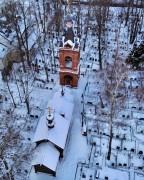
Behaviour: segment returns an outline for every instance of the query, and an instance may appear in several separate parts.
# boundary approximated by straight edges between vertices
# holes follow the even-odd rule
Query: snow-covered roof
[[[66,119],[60,115],[56,113],[54,115],[54,124],[55,122],[54,128],[49,129],[46,122],[47,122],[46,117],[47,116],[42,116],[39,121],[34,137],[33,142],[39,142],[37,141],[47,140],[51,142],[61,148],[64,149],[65,147],[67,137],[70,124],[70,122]]]
[[[34,153],[34,157],[32,163],[32,165],[39,165],[37,164],[43,165],[48,168],[54,171],[56,171],[56,170],[59,160],[60,153],[51,143],[47,142],[45,143],[41,143],[36,149]]]
[[[92,68],[92,69],[99,70],[99,64],[93,63]]]
[[[105,177],[108,177],[109,180],[114,180],[115,179],[119,180],[124,179],[129,179],[129,173],[126,171],[122,171],[118,170],[105,167],[101,170],[98,171],[100,172],[99,177],[101,179],[105,179]]]
[[[138,173],[135,172],[135,179],[139,180],[143,180],[144,178],[144,174]]]
[[[133,111],[133,118],[139,118],[137,119],[144,118],[144,113],[136,111]]]
[[[36,109],[32,109],[30,113],[30,116],[35,116],[40,117],[41,111],[42,110]]]
[[[140,157],[136,155],[132,155],[131,158],[131,166],[139,167],[143,167],[143,159],[142,158],[138,158]]]
[[[21,108],[22,107],[18,107],[14,109],[14,115],[17,115],[19,117],[24,117],[25,118],[27,114],[27,109],[25,107]]]
[[[69,72],[73,74],[78,74],[79,72],[79,68],[76,69],[78,70],[65,69],[60,69],[59,72]],[[79,67],[79,66],[78,65],[78,67]]]
[[[67,40],[64,44],[65,45],[69,44],[72,48],[74,46],[74,44],[71,40]]]
[[[86,61],[85,64],[88,65],[92,66],[92,62]]]
[[[85,67],[81,67],[80,70],[81,73],[85,73],[86,72],[86,68]]]
[[[113,139],[112,144],[112,148],[116,149],[117,146],[121,147],[121,141],[118,139]]]
[[[128,155],[123,153],[118,153],[117,158],[117,163],[120,163],[124,165],[125,164],[129,165],[128,164]]]
[[[124,141],[122,146],[124,147],[122,148],[127,148],[127,150],[135,149],[135,141]]]
[[[72,100],[71,98],[73,97],[69,95],[66,95],[66,98],[64,94],[64,96],[56,97],[54,97],[58,95],[55,95],[52,100],[50,100],[47,107],[51,107],[54,111],[55,110],[56,113],[60,114],[64,114],[66,119],[70,121],[71,121],[72,117],[73,109],[74,105],[73,103],[66,100],[66,99],[70,99]]]

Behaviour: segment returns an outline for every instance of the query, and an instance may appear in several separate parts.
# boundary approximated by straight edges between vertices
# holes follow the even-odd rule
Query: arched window
[[[69,68],[72,68],[72,58],[68,56],[66,56],[65,59],[65,66]]]

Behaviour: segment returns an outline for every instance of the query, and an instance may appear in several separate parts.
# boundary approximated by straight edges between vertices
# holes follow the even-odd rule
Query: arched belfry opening
[[[73,48],[68,44],[67,45],[66,43],[65,48],[71,49],[69,48]]]
[[[59,70],[60,80],[60,85],[69,85],[72,87],[77,87],[78,83],[79,76],[80,74],[79,67],[80,49],[80,34],[75,34],[73,30],[73,20],[71,15],[69,14],[66,19],[65,21],[66,23],[66,27],[64,31],[63,35],[60,39],[59,50],[60,71]]]
[[[65,67],[68,68],[72,68],[72,58],[68,56],[66,56],[65,59]]]

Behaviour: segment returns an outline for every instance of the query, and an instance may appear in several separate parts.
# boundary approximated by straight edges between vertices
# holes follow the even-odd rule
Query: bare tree
[[[135,8],[135,12],[133,12],[130,24],[130,43],[132,44],[136,39],[138,32],[140,32],[143,22],[143,9],[139,9]]]
[[[11,44],[14,44],[16,47],[17,45],[17,52],[22,63],[24,72],[26,72],[26,69],[25,60],[27,61],[27,65],[30,67],[31,66],[30,53],[29,40],[29,38],[33,29],[34,22],[30,18],[31,8],[29,3],[29,6],[26,6],[24,1],[19,1],[21,2],[11,2],[11,3],[6,6],[8,6],[7,11],[3,11],[3,13],[2,15],[6,18],[6,22],[10,25],[7,27],[9,27],[15,31],[16,33],[16,37],[15,35],[14,41],[11,41]],[[23,23],[24,27],[22,29],[22,25]]]
[[[103,67],[102,57],[102,53],[104,49],[105,43],[105,24],[107,19],[108,9],[107,7],[99,5],[100,6],[95,6],[94,10],[95,12],[96,23],[97,23],[94,28],[95,29],[98,40],[98,50],[99,64],[101,71]]]
[[[33,90],[33,86],[31,86],[31,83],[33,82],[32,77],[33,76],[29,73],[25,73],[21,71],[19,71],[19,77],[22,89],[24,102],[26,103],[27,111],[29,115],[30,113],[30,98],[29,100],[30,94],[31,94]],[[31,82],[30,79],[32,80]]]
[[[13,93],[10,86],[9,81],[9,76],[11,72],[12,68],[12,64],[11,63],[13,62],[9,61],[8,60],[8,64],[6,67],[4,64],[3,58],[2,60],[4,66],[5,66],[3,70],[2,73],[2,77],[7,87],[9,93],[11,97],[14,107],[15,108],[16,108],[15,97],[14,99]]]
[[[63,16],[62,5],[61,1],[57,0],[55,0],[51,2],[52,7],[54,12],[53,20],[53,24],[55,28],[55,30],[58,34],[58,36],[60,32],[62,27],[61,24]]]
[[[113,134],[114,121],[118,115],[118,114],[123,108],[123,104],[125,96],[125,94],[121,93],[123,94],[119,95],[123,86],[123,82],[126,74],[126,70],[123,68],[117,65],[114,65],[111,70],[107,71],[105,75],[106,87],[105,92],[106,90],[107,94],[109,102],[108,101],[109,107],[109,141],[109,145],[107,159],[110,160],[111,154],[111,148],[112,144]]]
[[[90,15],[91,7],[91,1],[89,1],[88,10],[87,11],[87,15],[85,20],[85,24],[84,22],[85,26],[84,33],[85,35],[83,47],[83,51],[85,51],[85,49],[87,38],[89,26],[91,24],[89,24],[91,13]],[[78,21],[78,23],[79,23],[79,22]]]

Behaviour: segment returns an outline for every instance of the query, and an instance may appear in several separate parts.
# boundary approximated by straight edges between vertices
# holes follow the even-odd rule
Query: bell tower
[[[80,49],[80,39],[79,35],[75,35],[73,31],[73,23],[71,17],[69,16],[66,20],[66,29],[63,35],[60,39],[59,52],[60,69],[59,73],[60,79],[60,85],[69,85],[72,87],[77,87],[78,83],[79,75],[79,67]]]

